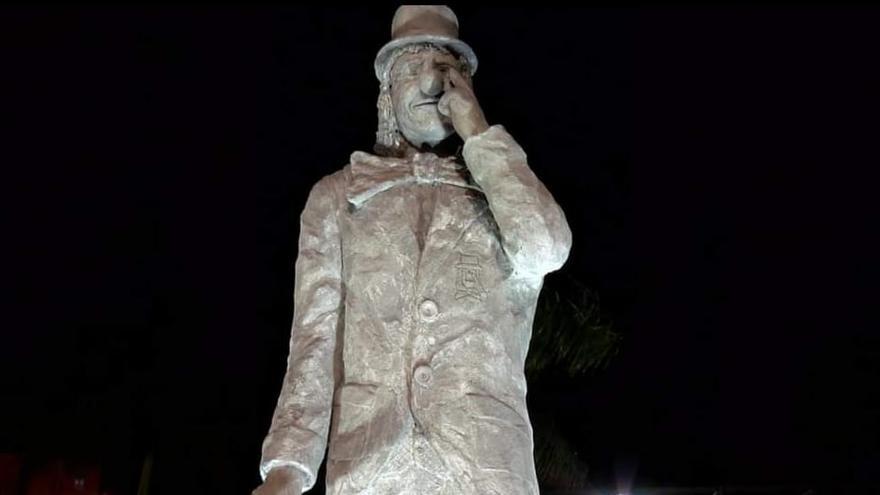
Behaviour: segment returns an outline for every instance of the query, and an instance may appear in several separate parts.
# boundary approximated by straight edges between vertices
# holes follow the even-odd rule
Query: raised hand
[[[444,79],[444,92],[438,103],[438,111],[450,119],[455,130],[463,140],[487,130],[489,126],[475,95],[471,83],[456,70],[451,68],[446,71]]]

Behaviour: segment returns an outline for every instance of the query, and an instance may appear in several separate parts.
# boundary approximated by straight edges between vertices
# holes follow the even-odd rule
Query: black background
[[[481,59],[474,86],[490,123],[502,123],[528,151],[531,164],[566,212],[576,240],[565,271],[598,291],[604,311],[626,339],[620,354],[606,371],[530,394],[531,403],[552,401],[559,420],[591,467],[594,483],[607,486],[634,476],[635,485],[878,484],[879,341],[870,309],[876,306],[877,143],[878,11],[866,9],[788,8],[637,9],[481,8],[454,5],[463,36]],[[260,443],[267,430],[286,361],[298,216],[312,183],[343,166],[354,149],[370,150],[376,123],[373,57],[387,38],[394,7],[303,9],[288,7],[3,8],[2,49],[4,255],[1,450],[41,457],[91,458],[110,466],[111,483],[130,494],[145,454],[153,453],[155,493],[245,493],[256,485]]]

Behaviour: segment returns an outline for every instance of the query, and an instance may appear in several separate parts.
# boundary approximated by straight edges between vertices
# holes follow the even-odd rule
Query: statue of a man
[[[311,191],[302,215],[295,283],[295,306],[288,367],[270,430],[263,445],[259,495],[298,495],[312,487],[328,441],[327,494],[509,495],[538,493],[533,454],[533,439],[527,411],[524,366],[536,304],[545,274],[561,267],[568,256],[572,236],[562,210],[528,166],[524,152],[502,126],[489,127],[470,83],[478,61],[470,47],[458,39],[458,20],[446,6],[402,6],[392,21],[392,39],[379,53],[374,66],[381,84],[376,154],[355,151],[346,167],[320,180]],[[456,132],[463,141],[463,162],[438,145]]]

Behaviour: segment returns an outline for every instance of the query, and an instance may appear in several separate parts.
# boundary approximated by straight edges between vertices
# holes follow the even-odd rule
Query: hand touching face
[[[469,137],[485,131],[489,127],[472,87],[469,79],[464,77],[458,70],[449,69],[444,80],[444,92],[438,104],[438,111],[444,116],[449,118],[455,130],[465,142]]]
[[[452,121],[438,110],[438,104],[448,84],[448,71],[461,71],[460,62],[452,55],[441,50],[428,49],[413,53],[405,53],[396,60],[390,74],[390,91],[395,115],[400,132],[410,143],[417,147],[427,144],[434,146],[448,137],[455,131]]]

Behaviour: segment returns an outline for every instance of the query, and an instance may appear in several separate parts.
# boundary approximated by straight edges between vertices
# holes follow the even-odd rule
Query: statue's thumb
[[[447,92],[438,100],[437,108],[440,113],[445,116],[450,117],[450,101],[451,93]]]

